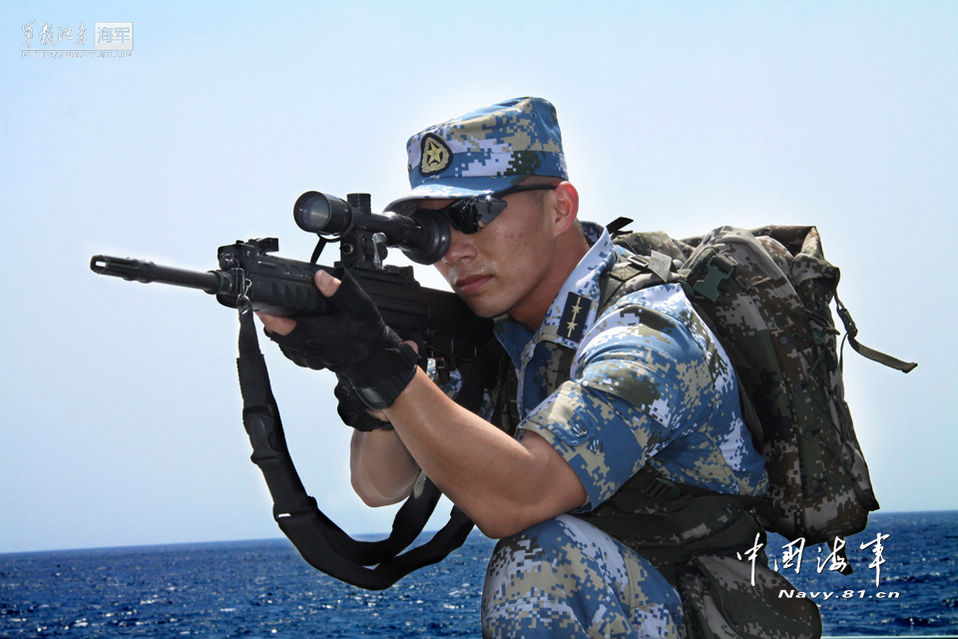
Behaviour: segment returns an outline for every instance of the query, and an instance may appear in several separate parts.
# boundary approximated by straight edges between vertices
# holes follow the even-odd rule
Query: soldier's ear
[[[555,222],[554,227],[556,236],[563,233],[575,223],[578,211],[579,199],[578,192],[570,182],[564,181],[557,185],[551,194],[554,199],[553,213]]]

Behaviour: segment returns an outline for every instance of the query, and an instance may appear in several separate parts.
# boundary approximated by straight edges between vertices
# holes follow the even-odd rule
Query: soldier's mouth
[[[460,294],[466,295],[477,292],[480,289],[492,278],[488,275],[474,275],[458,279],[454,285],[455,290]]]

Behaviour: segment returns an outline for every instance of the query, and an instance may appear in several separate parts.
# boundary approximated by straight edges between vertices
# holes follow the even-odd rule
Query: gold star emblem
[[[570,308],[572,314],[570,319],[567,323],[566,336],[570,338],[573,334],[577,325],[576,321],[578,314],[582,309],[581,304],[581,299],[577,297],[575,305]]]
[[[577,340],[581,338],[581,334],[587,328],[587,313],[591,306],[592,302],[587,298],[570,291],[567,296],[563,311],[557,329],[562,337],[572,340]],[[580,315],[583,315],[580,322]]]
[[[427,134],[422,138],[421,147],[421,155],[420,170],[423,175],[430,175],[438,173],[446,169],[449,165],[452,158],[452,154],[445,142],[434,134]]]
[[[572,314],[572,320],[574,321],[577,317],[578,313],[582,310],[581,305],[581,298],[577,298],[575,305],[571,308]]]

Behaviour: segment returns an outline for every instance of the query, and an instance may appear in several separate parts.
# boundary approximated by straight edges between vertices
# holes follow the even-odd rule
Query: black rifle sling
[[[271,391],[265,361],[260,350],[251,311],[240,312],[238,372],[243,402],[243,421],[253,449],[252,460],[262,471],[274,503],[273,514],[280,528],[308,563],[325,573],[347,583],[371,590],[386,589],[407,574],[421,567],[438,562],[464,542],[474,524],[457,508],[452,509],[449,522],[426,543],[400,554],[422,532],[440,496],[440,491],[426,478],[421,490],[415,490],[396,514],[389,538],[367,542],[354,540],[319,510],[315,499],[308,495],[295,469],[286,444],[278,408]]]

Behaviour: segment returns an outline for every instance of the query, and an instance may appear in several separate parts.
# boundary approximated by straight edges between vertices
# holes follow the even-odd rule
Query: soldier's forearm
[[[356,430],[352,437],[350,451],[351,482],[355,491],[366,504],[374,507],[397,503],[409,495],[419,470],[416,464],[395,432],[388,430],[375,430],[366,432]]]
[[[521,443],[450,399],[420,370],[394,404],[385,411],[409,452],[430,479],[490,537],[503,537],[582,505],[586,498],[584,489],[569,465],[544,439],[530,433]]]

